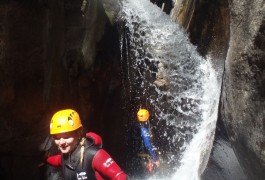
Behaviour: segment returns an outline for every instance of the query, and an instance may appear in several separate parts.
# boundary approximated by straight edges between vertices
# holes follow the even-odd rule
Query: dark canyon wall
[[[119,91],[118,66],[114,63],[119,63],[118,36],[116,31],[109,21],[103,9],[102,2],[97,0],[81,1],[60,0],[56,1],[42,0],[38,1],[32,0],[15,0],[7,1],[0,1],[0,179],[19,179],[23,176],[27,179],[39,179],[39,171],[37,166],[42,159],[39,149],[39,145],[49,133],[49,123],[51,115],[56,111],[63,108],[73,108],[79,111],[86,129],[100,133],[107,142],[103,144],[112,153],[117,148],[121,148],[119,138],[111,138],[112,134],[119,133],[116,137],[120,137],[122,131],[111,131],[111,129],[120,128],[119,118],[114,117],[114,106],[109,107],[111,101],[118,105],[119,99],[112,99]],[[116,148],[110,145],[115,142]],[[112,121],[105,121],[108,117]]]

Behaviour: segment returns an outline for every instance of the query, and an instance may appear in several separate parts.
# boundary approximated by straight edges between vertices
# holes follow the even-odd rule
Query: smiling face
[[[77,146],[79,137],[78,133],[75,131],[73,132],[69,132],[58,134],[53,135],[53,136],[55,143],[58,147],[61,152],[61,153],[66,154],[72,151]]]

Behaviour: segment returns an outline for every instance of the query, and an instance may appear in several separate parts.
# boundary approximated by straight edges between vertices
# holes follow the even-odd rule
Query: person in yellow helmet
[[[151,156],[156,166],[157,169],[160,165],[160,162],[155,153],[153,149],[153,147],[151,141],[148,124],[149,119],[150,115],[149,111],[146,109],[139,109],[139,111],[137,113],[137,118],[139,123],[141,135],[142,140],[145,148]],[[153,163],[150,162],[147,164],[149,172],[152,173],[153,167]]]
[[[52,165],[62,167],[63,175],[65,180],[93,179],[102,180],[100,179],[122,180],[126,180],[127,176],[118,165],[111,157],[107,152],[98,146],[95,146],[93,142],[88,140],[85,135],[82,135],[82,130],[83,126],[80,119],[79,114],[75,110],[71,109],[65,109],[59,111],[55,113],[51,119],[50,126],[50,133],[53,137],[54,141],[61,153],[60,155],[53,156],[47,158],[47,162]]]
[[[160,162],[155,151],[155,149],[151,141],[150,133],[151,131],[150,126],[150,122],[151,116],[148,110],[144,108],[140,108],[135,112],[133,114],[133,119],[134,119],[128,127],[128,130],[126,138],[127,155],[126,164],[126,168],[129,175],[132,179],[147,179],[154,174],[160,173],[157,171],[160,166]]]

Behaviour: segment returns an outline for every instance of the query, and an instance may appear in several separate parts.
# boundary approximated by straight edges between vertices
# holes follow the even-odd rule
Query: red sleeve
[[[56,155],[48,157],[46,161],[48,161],[46,162],[53,166],[61,166],[61,155]]]
[[[118,165],[110,156],[105,150],[101,149],[95,154],[95,155],[92,162],[92,168],[96,171],[102,176],[111,180],[126,180],[127,175],[124,173]]]

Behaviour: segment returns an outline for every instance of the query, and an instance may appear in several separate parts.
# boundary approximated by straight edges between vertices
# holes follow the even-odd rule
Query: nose
[[[64,142],[66,142],[64,138],[60,138],[59,143],[61,145],[66,143]]]

